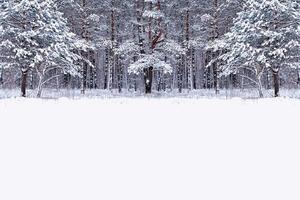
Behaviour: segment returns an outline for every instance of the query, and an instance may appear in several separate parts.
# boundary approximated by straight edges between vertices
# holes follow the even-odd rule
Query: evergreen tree
[[[240,12],[235,20],[230,32],[226,34],[224,38],[215,43],[214,49],[216,51],[223,48],[223,52],[226,52],[219,58],[226,63],[222,66],[223,74],[228,75],[233,72],[238,73],[242,70],[248,70],[255,75],[256,80],[254,80],[250,77],[246,77],[258,85],[260,96],[262,96],[262,76],[267,69],[272,71],[276,98],[279,94],[279,73],[281,68],[286,67],[299,67],[299,42],[300,38],[299,25],[299,19],[300,15],[299,8],[299,3],[291,0],[250,0],[244,3],[243,11]]]
[[[10,2],[2,9],[0,18],[2,19],[1,24],[0,37],[2,42],[0,44],[1,52],[5,52],[3,59],[6,67],[18,67],[21,71],[21,88],[22,96],[26,96],[26,90],[27,76],[29,71],[34,70],[38,75],[39,80],[38,89],[38,96],[41,95],[42,86],[48,81],[54,77],[52,76],[45,80],[45,76],[50,73],[53,74],[53,70],[61,72],[53,76],[60,76],[60,73],[70,73],[73,75],[78,75],[78,65],[75,63],[82,58],[73,52],[77,48],[82,48],[87,45],[76,39],[75,35],[71,33],[63,16],[57,9],[56,4],[51,0],[19,0],[21,1]]]
[[[153,84],[153,78],[154,72],[162,74],[172,72],[171,61],[175,59],[177,55],[185,53],[183,48],[174,40],[167,38],[166,20],[165,11],[167,6],[163,0],[145,0],[141,1],[137,1],[137,7],[136,5],[137,12],[136,19],[133,23],[137,26],[136,41],[128,40],[122,44],[118,50],[121,55],[130,52],[129,56],[135,57],[129,67],[129,73],[133,73],[138,74],[142,73],[144,76],[145,93],[151,93]]]

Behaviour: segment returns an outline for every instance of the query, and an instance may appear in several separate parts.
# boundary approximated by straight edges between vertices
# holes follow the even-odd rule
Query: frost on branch
[[[148,18],[159,19],[164,17],[164,14],[162,12],[158,11],[152,11],[148,10],[144,12],[143,15],[144,18]]]
[[[181,46],[183,45],[181,45],[177,42],[173,40],[166,40],[162,45],[161,49],[167,54],[171,55],[169,56],[176,55],[184,55],[186,53],[186,49]]]
[[[138,46],[133,40],[129,40],[125,42],[120,45],[116,50],[116,54],[121,55],[132,55],[138,53],[140,50],[139,44]]]
[[[163,55],[156,53],[154,54],[146,55],[142,55],[140,59],[129,66],[129,73],[138,74],[142,72],[144,68],[145,69],[148,68],[153,67],[154,70],[161,70],[165,72],[163,73],[170,73],[172,72],[172,68],[170,64],[162,60]]]

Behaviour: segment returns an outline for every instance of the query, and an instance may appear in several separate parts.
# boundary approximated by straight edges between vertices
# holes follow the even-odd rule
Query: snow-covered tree
[[[27,75],[30,70],[35,70],[39,77],[38,92],[38,96],[41,96],[42,87],[46,82],[63,73],[69,73],[73,75],[78,75],[78,63],[82,58],[73,52],[80,47],[84,49],[87,45],[76,39],[75,35],[71,33],[64,18],[63,19],[62,13],[58,12],[55,3],[51,0],[21,0],[7,3],[4,9],[2,9],[0,14],[1,22],[0,34],[1,42],[0,44],[1,52],[4,52],[3,62],[6,67],[18,67],[21,71],[21,88],[22,96],[26,96],[26,89]],[[47,74],[54,70],[58,73],[45,79]]]
[[[40,95],[42,87],[69,88],[81,88],[82,94],[87,89],[103,89],[123,91],[137,91],[149,93],[153,90],[187,92],[194,89],[210,89],[214,88],[216,93],[225,88],[243,88],[258,85],[261,97],[264,86],[269,90],[274,81],[275,97],[279,95],[279,87],[296,87],[300,85],[299,50],[299,0],[169,0],[92,0],[0,0],[0,84],[2,88],[11,88],[21,86],[22,96],[26,91],[26,83],[30,89],[38,89]]]
[[[129,67],[129,73],[142,74],[144,75],[145,92],[150,94],[152,90],[153,74],[155,72],[164,73],[168,73],[172,72],[171,62],[179,55],[185,53],[184,49],[173,39],[167,37],[165,9],[167,5],[165,1],[161,0],[141,0],[136,2],[136,19],[132,21],[136,27],[136,36],[134,40],[130,39],[121,44],[117,51],[124,56],[127,51],[132,59],[132,62]]]
[[[81,56],[88,62],[81,62],[81,73],[80,82],[81,92],[85,93],[86,88],[92,88],[96,87],[96,79],[98,78],[96,72],[96,66],[90,67],[88,61],[96,65],[95,61],[97,56],[98,51],[100,47],[107,45],[104,34],[107,34],[108,25],[104,22],[106,18],[105,14],[107,13],[105,9],[109,7],[109,0],[105,0],[101,1],[101,5],[98,0],[56,0],[59,1],[60,8],[59,10],[64,13],[64,17],[68,19],[68,24],[72,31],[81,39],[90,44],[86,50],[87,51],[80,51]],[[70,79],[69,74],[65,80],[65,85],[69,85]]]
[[[219,64],[216,59],[220,53],[219,51],[212,51],[212,44],[217,40],[223,36],[228,30],[232,23],[232,20],[238,10],[241,9],[239,5],[241,5],[243,1],[229,0],[212,0],[210,1],[201,1],[199,4],[199,1],[191,1],[192,12],[194,10],[194,22],[192,26],[195,33],[193,38],[192,36],[191,44],[193,48],[200,49],[203,53],[204,61],[206,64],[211,61],[210,65],[205,68],[203,76],[204,80],[204,84],[206,88],[214,88],[217,95],[220,89],[221,82],[219,74],[220,74]]]
[[[239,13],[237,18],[234,20],[234,24],[230,31],[223,39],[216,42],[214,47],[215,51],[223,49],[224,54],[219,58],[226,63],[222,66],[223,74],[227,75],[233,72],[238,74],[241,70],[241,69],[250,71],[254,75],[255,79],[251,77],[245,77],[259,85],[258,86],[260,96],[262,96],[262,75],[267,70],[271,70],[273,76],[275,92],[275,96],[279,96],[279,72],[282,67],[299,67],[299,59],[300,21],[299,2],[288,0],[249,0],[244,3],[243,11]]]

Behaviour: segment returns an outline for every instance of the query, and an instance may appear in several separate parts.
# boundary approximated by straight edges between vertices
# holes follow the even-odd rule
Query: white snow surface
[[[11,98],[0,100],[0,200],[228,200],[300,200],[300,147],[299,124],[300,100],[284,98],[275,99],[243,100],[236,98],[230,100],[177,98],[160,99],[150,98],[113,98],[109,99],[91,98],[70,99],[62,98],[56,100]]]

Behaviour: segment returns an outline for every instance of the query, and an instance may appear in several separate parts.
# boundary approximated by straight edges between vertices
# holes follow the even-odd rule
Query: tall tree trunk
[[[84,40],[88,40],[89,36],[89,33],[87,29],[88,23],[87,19],[88,17],[87,13],[86,12],[87,1],[86,0],[82,0],[82,6],[84,11],[83,16],[84,14],[82,25],[82,31],[81,35]],[[87,83],[87,63],[83,62],[82,69],[81,86],[81,94],[85,94],[86,87]],[[85,56],[84,57],[84,58],[89,59],[88,55],[90,54],[87,52],[83,52],[82,50],[81,55]]]
[[[300,72],[298,67],[297,69],[297,84],[299,87],[300,83]]]
[[[81,94],[85,94],[87,83],[87,64],[85,63],[83,63],[82,75],[81,82]]]
[[[37,97],[40,98],[42,94],[43,83],[42,82],[42,78],[41,76],[38,84],[38,86]]]
[[[231,74],[230,77],[231,84],[234,89],[238,88],[238,83],[237,74]],[[242,89],[243,87],[244,89],[244,76],[242,79],[242,83],[240,84]]]
[[[190,37],[190,25],[191,27],[190,20],[190,11],[188,10],[186,11],[185,22],[185,44],[184,44],[187,49],[187,53],[185,61],[187,66],[187,71],[186,69],[187,77],[187,88],[190,90],[195,89],[194,70],[194,56],[193,58],[194,51],[192,47],[189,47]],[[190,7],[190,3],[191,2],[187,1],[187,6]]]
[[[272,77],[272,75],[269,70],[266,72],[266,83],[268,91],[270,88],[271,90],[272,85],[271,87],[272,79],[271,75]]]
[[[1,67],[0,76],[0,85],[4,84],[3,83],[3,77],[4,69],[5,68]]]
[[[259,93],[259,97],[262,98],[263,96],[263,89],[262,78],[265,70],[265,66],[261,65],[257,65],[255,66],[256,70],[256,75],[258,87]]]
[[[264,94],[263,96],[263,91],[262,80],[260,79],[262,79],[261,75],[258,75],[257,77],[258,81],[257,79],[258,83],[257,81],[258,85],[258,87],[259,97],[262,98],[263,98]]]
[[[21,95],[22,97],[26,97],[26,92],[27,82],[28,70],[22,70],[21,79]]]
[[[274,88],[274,93],[275,97],[278,97],[279,95],[279,86],[280,88],[279,83],[279,74],[278,70],[273,70],[273,74]]]
[[[220,89],[218,88],[220,88],[219,75],[218,63],[216,62],[214,62],[213,65],[213,80],[214,78],[213,82],[215,91],[215,94],[219,94],[220,93]],[[214,58],[216,53],[212,53],[214,54]]]
[[[32,70],[29,77],[29,87],[30,89],[34,89],[35,82],[34,71]]]
[[[219,15],[218,11],[219,9],[219,0],[214,0],[214,5],[213,22],[213,40],[217,40],[219,37],[219,23],[218,19]],[[215,93],[218,94],[219,94],[219,70],[218,61],[214,61],[213,68],[213,73],[214,85]],[[219,55],[219,52],[212,52],[212,59],[216,59]]]
[[[64,88],[69,88],[70,86],[70,82],[71,78],[70,74],[64,74],[63,79]]]
[[[148,68],[144,69],[144,75],[145,89],[145,93],[147,94],[151,94],[152,92],[152,87],[153,71],[153,67]]]
[[[212,87],[212,82],[211,78],[212,72],[212,67],[210,66],[205,68],[204,77],[204,83],[205,81],[204,88],[207,89],[211,89]],[[212,55],[211,51],[206,51],[205,58],[205,66],[207,66],[211,60],[212,59]]]

